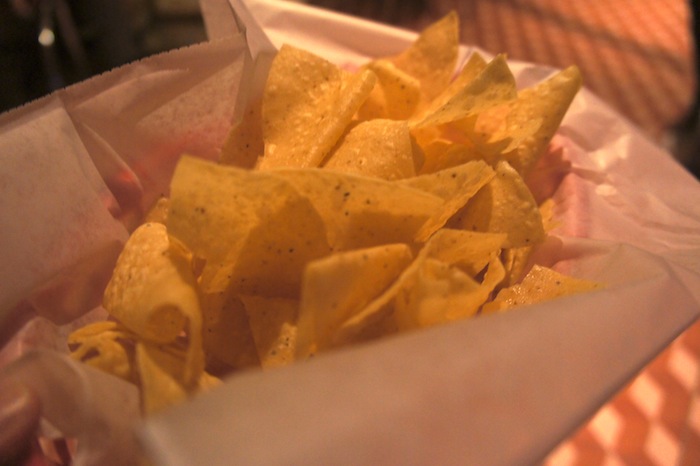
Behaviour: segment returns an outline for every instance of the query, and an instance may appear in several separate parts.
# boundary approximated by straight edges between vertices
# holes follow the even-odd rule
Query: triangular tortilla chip
[[[352,73],[341,69],[330,62],[308,52],[288,45],[283,45],[273,61],[265,88],[262,105],[262,126],[264,146],[264,154],[257,166],[260,170],[276,167],[318,167],[343,133],[353,117],[372,90],[377,78],[370,69]]]

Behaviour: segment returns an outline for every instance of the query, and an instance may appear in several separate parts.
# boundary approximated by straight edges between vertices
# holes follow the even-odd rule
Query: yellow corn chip
[[[510,118],[510,125],[525,125],[529,122],[536,121],[540,122],[536,131],[519,144],[516,148],[505,155],[505,159],[523,176],[527,175],[542,155],[558,129],[571,103],[581,87],[582,79],[579,69],[573,66],[561,71],[536,86],[522,90],[513,104],[512,110],[513,114]]]
[[[200,280],[203,291],[210,293],[225,291],[231,287],[234,291],[247,294],[286,297],[297,297],[302,267],[310,260],[330,253],[325,224],[312,203],[288,181],[276,175],[276,170],[268,172],[253,171],[224,166],[190,157],[183,157],[176,168],[171,185],[171,210],[168,222],[169,232],[180,240],[197,255],[207,261]]]
[[[569,295],[601,289],[602,285],[596,282],[570,277],[559,273],[550,268],[535,264],[525,277],[522,282],[501,290],[493,301],[484,306],[483,312],[491,312],[502,311],[513,307],[537,303]]]
[[[167,216],[169,208],[169,199],[165,197],[158,198],[158,200],[148,212],[145,217],[143,223],[160,223],[165,224],[167,220]]]
[[[366,70],[356,73],[350,73],[323,59],[303,50],[284,44],[271,64],[262,104],[262,126],[264,146],[264,155],[259,161],[258,168],[265,169],[276,167],[312,167],[319,166],[343,133],[354,115],[371,92],[377,78],[372,71]]]
[[[491,260],[501,252],[507,236],[501,233],[480,233],[469,231],[444,228],[436,232],[425,246],[426,256],[433,258],[450,265],[455,265],[473,278],[480,274]]]
[[[258,160],[264,153],[264,148],[262,122],[262,100],[257,100],[251,104],[241,121],[232,127],[225,141],[220,154],[219,162],[225,165],[232,165],[241,168],[251,168],[255,166]]]
[[[456,235],[448,232],[433,235],[419,252],[415,259],[407,266],[388,288],[359,311],[350,316],[334,333],[331,346],[341,346],[358,341],[376,333],[378,328],[384,333],[396,330],[406,330],[429,320],[427,314],[424,320],[422,316],[424,311],[434,316],[435,322],[441,321],[445,322],[457,315],[467,316],[476,313],[503,279],[506,272],[497,256],[499,249],[495,247],[487,253],[489,265],[481,283],[464,271],[463,261],[470,254],[480,258],[486,249],[492,247],[494,243],[484,237],[484,242],[475,246],[481,250],[467,251],[449,243]],[[431,304],[422,305],[413,301],[411,295],[421,281],[425,286],[414,295],[427,299],[434,293]],[[448,290],[454,291],[462,289],[463,293],[455,302],[454,307],[445,301],[450,301],[444,294],[441,298],[438,293]],[[459,254],[445,262],[440,260],[453,251]],[[501,236],[492,238],[500,243],[505,239]],[[397,300],[402,300],[396,309]],[[396,312],[404,314],[397,317]]]
[[[342,323],[348,319],[384,291],[411,261],[412,255],[410,248],[404,244],[395,244],[355,250],[333,255],[310,263],[305,270],[299,316],[297,356],[302,358],[326,348],[331,342],[335,333]]]
[[[435,259],[429,258],[422,262],[410,279],[406,280],[396,296],[393,317],[397,324],[399,330],[408,330],[442,324],[474,316],[489,298],[491,293],[504,277],[504,270],[498,258],[494,256],[481,284],[457,268]]]
[[[218,385],[219,380],[202,371],[192,385],[184,384],[186,367],[185,355],[176,348],[158,345],[140,341],[136,346],[136,361],[139,373],[141,386],[142,408],[145,413],[149,415],[163,410],[171,406],[181,403],[194,394]]]
[[[522,120],[521,115],[514,111],[515,101],[507,101],[509,102],[484,109],[474,117],[467,118],[451,122],[442,132],[452,134],[460,131],[463,137],[471,143],[483,159],[494,165],[499,161],[508,159],[508,154],[515,150],[535,135],[542,125],[542,120],[538,118]]]
[[[71,357],[82,362],[133,383],[138,382],[132,362],[133,354],[133,346],[137,336],[119,323],[114,321],[103,321],[90,324],[71,333],[66,341],[71,351]]]
[[[373,71],[377,77],[377,82],[374,88],[358,112],[360,120],[380,119],[389,118],[387,119],[403,120],[408,119],[416,111],[421,101],[421,94],[420,81],[398,68],[389,59],[378,59],[366,64],[367,69]]]
[[[430,142],[424,142],[423,152],[424,162],[420,169],[419,174],[428,174],[454,167],[473,161],[481,160],[483,157],[478,153],[473,144],[469,142],[465,143],[458,143],[447,139],[437,138]]]
[[[340,142],[324,165],[324,168],[350,173],[354,173],[391,180],[411,177],[416,175],[414,148],[406,122],[382,119],[376,119],[360,123],[350,129]]]
[[[506,270],[506,276],[503,285],[506,286],[511,286],[514,284],[519,282],[523,277],[523,272],[526,270],[530,256],[533,250],[533,246],[523,246],[520,247],[504,249],[502,256],[503,263]]]
[[[158,343],[169,343],[175,341],[184,331],[188,339],[187,362],[185,374],[187,382],[191,382],[199,377],[203,370],[204,360],[202,349],[202,318],[195,278],[192,271],[191,257],[176,243],[171,242],[164,224],[146,223],[133,232],[118,260],[112,277],[105,291],[103,305],[109,313],[126,327],[144,339]]]
[[[296,190],[313,203],[327,229],[329,241],[333,251],[342,251],[395,243],[411,243],[417,231],[434,212],[441,207],[444,201],[435,195],[396,182],[321,169],[305,170],[281,169],[267,172],[271,176],[277,176],[293,185]]]
[[[450,220],[449,227],[475,231],[501,233],[507,233],[506,248],[534,245],[544,240],[545,234],[540,211],[531,193],[518,173],[505,162],[500,162],[496,168],[496,176],[474,196],[464,208]]]
[[[449,83],[454,73],[458,57],[459,37],[459,18],[456,12],[452,11],[441,19],[424,29],[410,47],[396,57],[390,58],[396,67],[417,79],[420,83],[422,92],[428,100],[432,99],[440,93]]]
[[[431,126],[437,126],[463,119],[477,114],[491,107],[502,104],[516,98],[517,92],[515,80],[503,55],[498,55],[473,79],[465,86],[450,90],[453,94],[448,94],[434,101],[423,111],[411,118],[409,124],[412,129],[418,129]]]
[[[297,321],[299,310],[299,301],[281,298],[270,298],[258,296],[240,296],[245,307],[260,361],[262,367],[267,369],[290,364],[295,360],[295,350],[297,343]]]
[[[215,374],[225,373],[234,370],[260,366],[260,362],[248,316],[245,308],[239,297],[226,290],[219,292],[203,293],[202,298],[203,326],[203,345],[207,359],[207,370]]]
[[[400,181],[399,183],[413,188],[422,190],[442,198],[444,201],[440,208],[435,210],[429,219],[424,223],[416,234],[415,239],[420,242],[425,241],[431,235],[440,228],[473,197],[494,178],[495,173],[493,169],[482,161],[475,161],[437,172],[423,175]]]

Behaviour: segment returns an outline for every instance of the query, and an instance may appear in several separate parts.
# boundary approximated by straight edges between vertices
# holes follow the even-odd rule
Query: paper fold
[[[26,310],[37,307],[37,302],[46,302],[49,308],[34,310],[58,322],[70,320],[100,304],[101,295],[120,248],[130,231],[155,201],[168,192],[171,174],[180,155],[186,153],[215,160],[232,123],[242,83],[251,80],[254,70],[246,59],[249,54],[244,36],[233,36],[156,55],[62,90],[19,109],[0,115],[0,174],[1,184],[0,209],[4,215],[0,227],[2,262],[0,269],[0,329],[20,320],[16,314],[32,317]]]
[[[232,377],[221,387],[141,425],[141,437],[156,464],[529,464],[539,461],[693,321],[700,311],[700,209],[696,203],[700,185],[662,150],[647,140],[631,125],[584,89],[574,102],[554,142],[549,176],[561,226],[537,253],[537,259],[571,275],[603,281],[609,286],[601,291],[410,334],[320,356],[309,363],[268,372],[253,371]],[[26,317],[41,309],[58,322],[97,306],[104,281],[130,228],[154,200],[167,191],[172,170],[181,153],[215,159],[231,124],[262,90],[262,78],[277,46],[288,41],[352,69],[374,55],[391,55],[406,47],[415,34],[287,2],[212,0],[202,5],[213,40],[134,63],[0,116],[0,235],[3,261],[0,268],[0,330],[18,313]],[[511,63],[520,86],[548,77],[553,70],[527,63]],[[55,356],[40,356],[29,380],[51,380],[53,372],[40,361]],[[271,45],[254,20],[269,33]],[[463,56],[476,49],[463,47]]]

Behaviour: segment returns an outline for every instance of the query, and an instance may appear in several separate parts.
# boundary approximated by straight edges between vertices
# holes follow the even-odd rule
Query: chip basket
[[[202,1],[210,41],[145,59],[66,89],[0,117],[0,198],[2,249],[0,308],[4,335],[14,334],[0,354],[4,369],[20,377],[40,393],[49,430],[79,439],[75,464],[125,464],[143,453],[155,464],[533,464],[539,462],[697,318],[700,308],[700,207],[693,201],[700,192],[699,183],[666,153],[585,88],[578,94],[552,143],[567,164],[553,167],[555,214],[561,225],[537,252],[537,261],[572,275],[607,283],[603,290],[420,331],[325,354],[305,363],[268,372],[248,371],[231,377],[215,390],[146,420],[139,419],[132,388],[106,381],[102,374],[77,365],[65,357],[65,336],[74,326],[105,317],[97,304],[130,226],[166,189],[177,160],[183,152],[214,160],[231,125],[257,94],[276,47],[287,42],[310,50],[344,67],[357,67],[369,58],[397,53],[416,37],[413,33],[290,2],[263,0]],[[529,63],[510,62],[519,85],[528,85],[548,77],[555,70]],[[477,49],[464,45],[462,59]]]

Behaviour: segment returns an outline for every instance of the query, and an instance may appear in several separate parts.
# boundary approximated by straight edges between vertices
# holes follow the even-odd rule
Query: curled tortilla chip
[[[459,269],[436,259],[428,258],[417,267],[414,274],[404,282],[395,299],[393,317],[399,330],[408,330],[448,323],[474,316],[488,300],[493,290],[503,279],[505,272],[498,258],[493,257],[481,283]]]
[[[369,335],[384,335],[428,325],[447,322],[462,317],[473,316],[490,297],[492,292],[503,280],[505,271],[498,257],[501,248],[496,246],[504,241],[502,235],[481,238],[470,252],[468,244],[463,249],[452,242],[460,233],[441,231],[430,238],[412,261],[391,284],[388,288],[359,311],[348,317],[334,333],[332,346],[342,346],[365,339]],[[488,254],[488,267],[481,278],[469,274],[470,268],[464,268],[463,261],[470,256],[480,258]],[[456,298],[454,302],[449,301],[454,291]],[[425,303],[417,302],[426,299]]]
[[[72,358],[116,376],[122,379],[133,383],[137,383],[137,376],[132,363],[133,355],[133,347],[138,337],[122,325],[114,321],[103,321],[93,323],[78,329],[69,335],[67,341]]]
[[[150,415],[181,403],[193,395],[211,388],[219,384],[219,380],[205,372],[199,373],[194,383],[183,382],[188,378],[186,374],[187,370],[186,355],[176,348],[141,341],[136,344],[136,362],[140,378],[142,409],[145,414]]]
[[[188,340],[187,363],[185,373],[187,382],[194,382],[203,371],[204,359],[202,348],[202,327],[201,312],[196,282],[192,269],[191,258],[183,248],[170,240],[165,225],[158,223],[145,223],[133,232],[119,257],[112,277],[105,291],[103,302],[105,309],[124,326],[145,340],[157,343],[172,343],[185,332]]]

